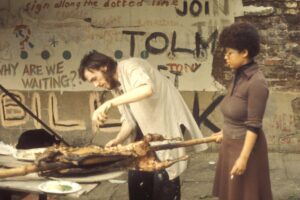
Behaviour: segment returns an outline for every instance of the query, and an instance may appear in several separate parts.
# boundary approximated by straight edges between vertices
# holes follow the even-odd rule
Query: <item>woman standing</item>
[[[245,23],[235,23],[230,26],[225,28],[220,35],[219,41],[220,46],[224,48],[225,52],[224,56],[227,66],[235,71],[232,84],[230,86],[228,92],[221,105],[221,110],[224,116],[224,122],[223,129],[217,133],[219,137],[218,141],[221,143],[213,190],[213,194],[223,200],[272,200],[271,186],[270,182],[267,147],[266,140],[262,128],[262,121],[269,93],[265,78],[253,58],[259,53],[260,47],[260,41],[258,32],[251,24]]]

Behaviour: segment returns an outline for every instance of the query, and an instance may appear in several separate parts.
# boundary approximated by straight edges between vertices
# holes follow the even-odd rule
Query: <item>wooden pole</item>
[[[36,172],[50,171],[53,170],[65,169],[70,167],[73,165],[69,163],[56,162],[52,162],[54,163],[44,163],[40,165],[31,164],[19,167],[8,169],[0,169],[0,178],[4,178],[18,176],[24,176],[24,175]]]
[[[4,178],[16,176],[23,176],[27,174],[39,171],[39,170],[36,165],[30,164],[32,165],[27,165],[20,167],[9,169],[1,169],[0,172],[0,178]]]
[[[183,147],[191,146],[200,144],[207,143],[216,142],[217,136],[210,136],[208,137],[193,139],[185,141],[179,141],[163,144],[154,145],[150,147],[150,151],[158,151],[163,150],[176,148]]]

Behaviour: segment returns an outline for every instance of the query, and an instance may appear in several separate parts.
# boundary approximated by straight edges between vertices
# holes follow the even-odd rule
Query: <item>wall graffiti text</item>
[[[211,44],[211,52],[214,51],[218,33],[216,29],[209,37],[206,41],[199,32],[195,32],[194,41],[195,47],[193,48],[177,47],[177,32],[173,31],[171,38],[170,40],[166,33],[160,32],[154,32],[147,36],[145,40],[145,45],[146,51],[152,54],[161,54],[165,52],[170,46],[170,53],[172,56],[176,56],[176,53],[185,53],[193,55],[196,58],[202,58],[202,59],[207,57],[207,50]],[[135,37],[140,36],[144,36],[147,32],[139,31],[132,31],[124,30],[122,33],[130,36],[130,47],[129,51],[131,57],[135,56],[135,47],[136,41]],[[159,46],[160,47],[154,46],[152,42],[158,40],[160,41]]]

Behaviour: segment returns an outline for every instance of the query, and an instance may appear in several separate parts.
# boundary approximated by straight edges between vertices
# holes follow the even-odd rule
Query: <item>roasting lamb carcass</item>
[[[41,172],[43,176],[74,176],[76,173],[76,176],[99,173],[106,173],[110,172],[130,169],[144,171],[152,171],[164,169],[181,160],[186,160],[187,156],[173,160],[159,161],[154,153],[151,149],[150,142],[159,141],[166,141],[161,135],[155,134],[149,134],[144,137],[144,139],[127,145],[121,145],[110,147],[89,146],[80,148],[64,147],[53,147],[48,149],[36,159],[36,164],[39,166],[44,166],[54,162],[59,163],[71,164],[72,165],[65,169],[50,170]]]

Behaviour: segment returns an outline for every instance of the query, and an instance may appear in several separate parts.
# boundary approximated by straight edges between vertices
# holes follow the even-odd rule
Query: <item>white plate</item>
[[[26,161],[35,161],[36,157],[37,152],[38,153],[42,153],[47,149],[45,148],[33,148],[35,149],[18,150],[13,153],[13,157],[19,160]]]
[[[124,171],[116,171],[118,172],[113,172],[102,174],[92,175],[81,177],[49,177],[52,179],[57,180],[72,181],[80,183],[93,183],[108,180],[113,179],[120,176],[124,174]]]
[[[125,180],[112,179],[108,181],[111,183],[118,184],[123,184],[128,182]]]
[[[3,155],[13,155],[15,153],[16,149],[12,146],[4,143],[5,142],[0,141],[0,154]]]
[[[37,187],[42,191],[48,193],[62,194],[66,194],[76,192],[80,190],[81,188],[81,187],[78,183],[67,181],[48,181],[46,182],[41,184]]]

